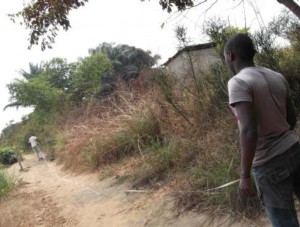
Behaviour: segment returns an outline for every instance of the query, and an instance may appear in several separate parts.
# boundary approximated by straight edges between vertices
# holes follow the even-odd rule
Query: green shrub
[[[13,147],[3,147],[1,148],[0,149],[0,163],[4,165],[9,165],[13,164],[17,162],[17,159],[15,154],[13,150]]]

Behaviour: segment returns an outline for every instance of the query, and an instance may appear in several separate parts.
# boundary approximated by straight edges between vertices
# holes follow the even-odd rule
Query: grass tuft
[[[18,183],[15,177],[7,174],[4,170],[0,170],[0,198],[3,197],[14,188],[17,184]]]

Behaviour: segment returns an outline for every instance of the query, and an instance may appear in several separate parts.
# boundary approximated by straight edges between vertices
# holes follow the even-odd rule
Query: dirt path
[[[119,227],[145,226],[149,227],[170,226],[174,227],[223,226],[234,226],[239,227],[244,226],[268,226],[267,222],[265,218],[260,219],[257,225],[253,225],[249,221],[245,221],[233,224],[231,219],[227,217],[216,218],[212,220],[210,217],[194,213],[190,213],[178,216],[173,208],[172,198],[167,196],[166,189],[162,189],[153,193],[125,193],[130,188],[125,184],[118,185],[115,178],[107,179],[103,181],[99,181],[96,174],[75,176],[62,171],[56,164],[43,161],[36,161],[34,155],[26,155],[23,164],[27,171],[25,172],[19,172],[19,167],[17,164],[11,167],[9,171],[20,177],[25,184],[13,193],[13,195],[1,202],[0,206],[1,212],[6,219],[1,218],[0,222],[0,226],[57,226],[112,227]]]

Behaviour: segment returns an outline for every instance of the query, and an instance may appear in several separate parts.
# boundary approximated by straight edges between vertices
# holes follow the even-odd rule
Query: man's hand
[[[242,195],[248,197],[252,197],[256,196],[256,193],[257,195],[255,188],[254,190],[253,184],[251,178],[252,177],[248,177],[246,178],[242,177],[240,180],[240,184],[239,185],[240,191]]]

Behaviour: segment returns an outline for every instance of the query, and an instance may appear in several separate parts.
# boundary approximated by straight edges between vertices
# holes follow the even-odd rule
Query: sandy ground
[[[243,220],[237,223],[233,222],[232,218],[226,216],[215,218],[191,212],[178,215],[173,208],[172,198],[167,195],[167,189],[163,188],[156,192],[128,193],[129,186],[125,184],[116,184],[116,179],[112,178],[99,181],[97,174],[83,175],[76,175],[64,172],[54,162],[37,161],[33,155],[26,155],[22,165],[27,171],[20,172],[18,164],[13,165],[9,170],[13,174],[22,179],[23,185],[1,202],[0,207],[2,218],[0,215],[0,226],[6,227],[25,226],[57,226],[108,227],[149,227],[170,226],[174,227],[225,226],[239,227],[262,226],[269,226],[267,219],[263,217],[259,220],[252,222],[248,220]]]

